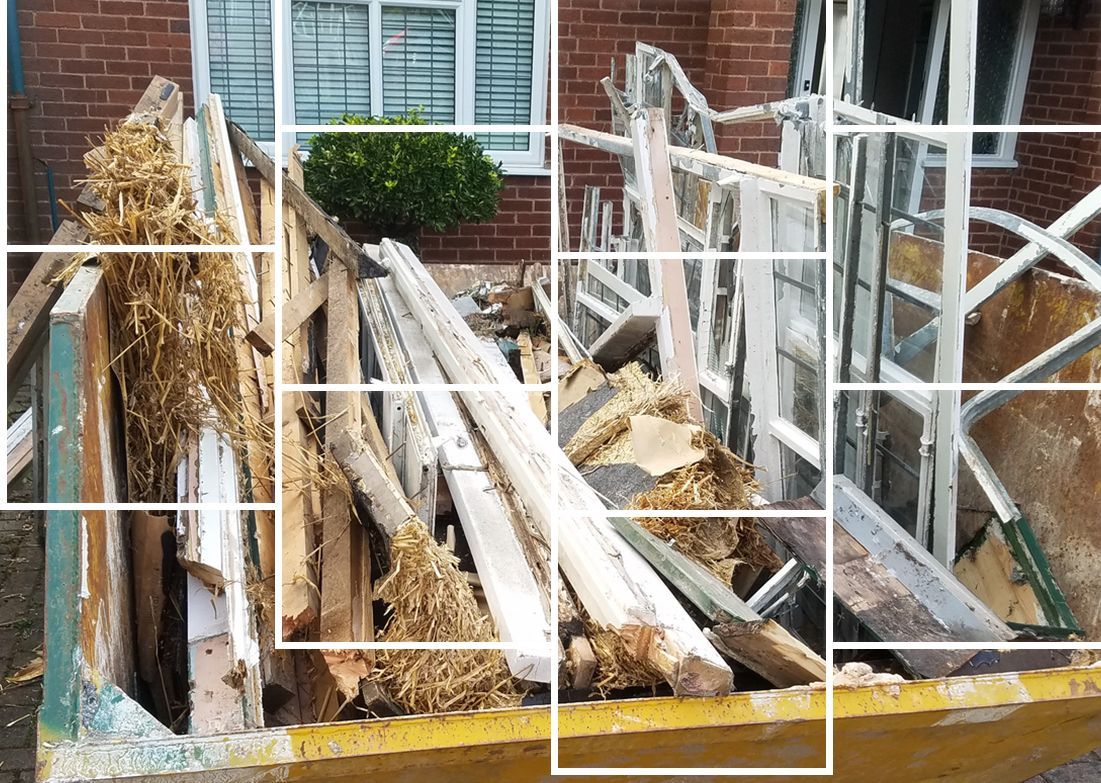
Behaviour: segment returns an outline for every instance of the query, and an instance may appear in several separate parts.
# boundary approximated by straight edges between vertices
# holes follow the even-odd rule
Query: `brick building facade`
[[[613,59],[621,88],[624,56],[633,53],[637,40],[671,52],[712,108],[724,109],[785,98],[797,0],[559,0],[559,120],[604,131],[610,130],[609,100],[598,81],[610,73]],[[567,196],[571,241],[575,248],[580,229],[580,213],[586,185],[605,188],[602,199],[615,198],[621,178],[618,161],[598,151],[567,144],[563,151],[563,168],[567,175]],[[715,128],[719,152],[773,166],[779,151],[779,132],[774,123],[749,123]]]
[[[33,103],[29,115],[30,140],[35,159],[35,190],[41,243],[52,235],[46,165],[52,170],[56,195],[62,201],[74,201],[86,172],[82,159],[93,139],[128,113],[155,74],[179,83],[186,98],[185,113],[192,114],[194,92],[189,0],[17,0],[27,94]],[[463,226],[445,235],[426,235],[422,244],[426,262],[515,263],[522,261],[550,261],[550,178],[546,176],[508,176],[499,215],[488,224]],[[30,242],[25,225],[13,134],[8,133],[8,243]],[[25,277],[34,257],[23,255],[8,259],[9,297]],[[58,207],[60,220],[66,217],[65,207]]]
[[[672,52],[713,109],[722,110],[787,98],[799,0],[560,0],[560,120],[601,130],[610,128],[610,108],[598,80],[608,75],[614,57],[621,87],[623,56],[633,52],[637,40]],[[1085,134],[1020,134],[1014,167],[973,167],[973,204],[1005,209],[1045,227],[1101,183],[1101,137]],[[1038,21],[1021,116],[1021,124],[1101,124],[1101,7],[1088,3],[1081,19],[1074,21],[1058,15],[1042,15]],[[576,248],[584,189],[588,184],[609,189],[601,198],[618,199],[619,163],[597,151],[566,144],[564,155],[571,237]],[[719,152],[754,162],[775,166],[779,147],[779,132],[771,122],[716,127]],[[983,252],[1004,256],[1018,249],[1022,243],[999,228],[973,223],[971,246]],[[1074,237],[1075,244],[1096,258],[1101,235],[1101,220],[1094,220]],[[933,168],[926,173],[935,191],[938,172]]]
[[[52,171],[57,196],[62,200],[74,199],[90,138],[126,114],[155,73],[179,82],[189,102],[194,91],[188,0],[19,0],[19,18],[27,92],[33,103],[29,120],[41,236],[48,239],[50,214],[46,166]],[[779,99],[787,96],[799,0],[559,0],[559,120],[606,131],[610,124],[608,100],[599,84],[614,60],[621,80],[623,59],[639,40],[671,51],[713,108],[724,109]],[[973,169],[973,203],[1005,209],[1045,226],[1101,182],[1101,139],[1083,134],[1021,134],[1016,145],[1016,167]],[[1021,116],[1021,123],[1101,123],[1101,8],[1091,3],[1077,23],[1058,16],[1039,17]],[[422,248],[427,261],[483,262],[545,261],[549,258],[551,194],[549,177],[509,176],[499,217],[484,225],[468,225],[444,235],[425,235]],[[612,187],[603,197],[614,199],[619,165],[608,155],[567,143],[563,155],[571,236],[576,244],[585,185]],[[778,128],[770,122],[717,127],[720,152],[774,166],[779,148]],[[12,137],[9,132],[8,228],[10,242],[27,242]],[[974,224],[972,247],[1005,256],[1020,245],[1002,230]],[[1096,257],[1101,236],[1101,221],[1093,221],[1074,240],[1087,253]],[[24,277],[28,260],[12,257],[9,266],[9,292]]]
[[[974,205],[1003,208],[1044,227],[1101,184],[1101,135],[1080,133],[1020,134],[1017,145],[1016,169],[974,169],[972,176],[972,201]],[[1082,17],[1076,24],[1062,17],[1040,16],[1022,109],[1021,124],[1076,125],[1101,125],[1101,6],[1087,2]],[[972,248],[1005,258],[1021,247],[1024,241],[996,229],[972,224]],[[1073,237],[1073,243],[1094,259],[1101,257],[1101,219],[1094,219]]]

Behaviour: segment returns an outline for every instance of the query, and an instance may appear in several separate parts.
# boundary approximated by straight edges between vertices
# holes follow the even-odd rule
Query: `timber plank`
[[[307,194],[301,185],[289,179],[283,179],[283,197],[294,209],[312,232],[321,238],[352,273],[360,278],[385,276],[385,270],[373,259]],[[271,184],[276,181],[276,169],[274,161],[235,123],[229,123],[229,135],[237,150],[253,163],[260,175]]]

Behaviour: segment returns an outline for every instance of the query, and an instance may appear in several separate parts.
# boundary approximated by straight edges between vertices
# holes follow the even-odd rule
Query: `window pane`
[[[776,380],[780,391],[780,415],[814,438],[818,437],[817,375],[819,343],[817,332],[817,315],[814,282],[817,261],[786,260],[777,262],[774,273],[776,294],[775,315],[777,330],[778,376]]]
[[[371,116],[369,60],[369,7],[362,4],[296,1],[292,4],[291,24],[295,112],[296,122],[300,124],[323,124],[346,113]]]
[[[1014,76],[1016,54],[1021,33],[1025,0],[980,0],[976,33],[976,82],[974,112],[974,124],[1006,124],[1014,119],[1006,116],[1008,109],[1007,100]],[[947,35],[942,59],[934,111],[934,122],[947,123],[948,73]],[[997,154],[1000,134],[992,133],[975,134],[973,150],[975,154]]]
[[[454,10],[384,6],[382,10],[383,112],[387,115],[400,114],[411,109],[423,108],[425,119],[433,122],[454,123],[455,116],[456,19]]]
[[[475,86],[475,122],[479,124],[528,124],[531,120],[531,106],[535,8],[535,0],[480,0],[477,4]],[[487,148],[502,150],[527,150],[529,146],[528,134],[497,134]]]
[[[221,97],[228,118],[239,124],[255,139],[274,140],[274,96],[270,0],[207,0],[207,38],[209,58],[210,90]]]

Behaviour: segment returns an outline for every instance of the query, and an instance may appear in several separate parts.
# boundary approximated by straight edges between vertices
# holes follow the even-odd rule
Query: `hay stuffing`
[[[473,590],[458,568],[458,558],[433,539],[422,522],[411,520],[404,523],[391,540],[391,572],[376,584],[375,595],[388,603],[388,620],[378,639],[383,642],[444,641],[494,642],[499,639],[492,619],[480,612]],[[383,650],[377,654],[375,667],[368,678],[384,685],[393,699],[411,713],[422,714],[519,706],[523,693],[509,671],[503,652],[496,650]]]
[[[164,502],[176,499],[176,465],[189,437],[207,425],[229,436],[237,448],[249,448],[269,466],[273,447],[272,429],[244,415],[238,348],[244,335],[245,295],[235,258],[230,253],[163,253],[101,253],[97,259],[103,270],[111,310],[113,367],[120,384],[126,413],[125,428],[129,498],[133,502]],[[87,158],[91,176],[85,181],[104,204],[102,212],[71,212],[89,231],[91,242],[98,244],[186,244],[207,245],[236,241],[225,220],[217,216],[212,223],[198,214],[192,188],[191,167],[181,161],[166,136],[153,125],[130,121],[107,133],[100,148]]]
[[[564,449],[576,465],[595,465],[631,462],[635,459],[630,432],[630,416],[642,414],[657,416],[680,424],[692,423],[688,411],[687,393],[676,380],[653,381],[635,362],[608,377],[618,393],[595,413],[580,428]],[[706,430],[696,433],[691,444],[705,453],[704,459],[659,476],[654,487],[633,497],[629,507],[644,510],[734,510],[750,508],[750,497],[759,489],[752,468]],[[735,569],[743,563],[756,567],[779,567],[778,559],[761,537],[752,519],[690,519],[672,517],[635,520],[644,527],[702,565],[729,585]]]

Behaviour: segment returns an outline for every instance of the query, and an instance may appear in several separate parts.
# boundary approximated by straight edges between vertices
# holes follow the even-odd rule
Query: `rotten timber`
[[[180,543],[179,562],[188,572],[188,647],[192,732],[263,727],[262,681],[256,615],[248,587],[246,556],[247,539],[240,511],[209,509],[179,513],[176,529]],[[237,459],[229,439],[210,428],[203,429],[179,464],[178,481],[181,502],[223,505],[237,503]]]
[[[649,565],[604,521],[602,503],[561,451],[521,397],[518,405],[513,395],[466,391],[460,393],[469,413],[476,420],[544,537],[549,540],[555,510],[551,508],[548,482],[551,470],[561,471],[560,506],[589,514],[564,521],[560,541],[562,567],[582,602],[595,621],[619,634],[633,653],[659,669],[678,695],[719,695],[730,691],[732,675],[728,666]],[[438,360],[453,383],[496,384],[496,371],[482,356],[477,339],[415,256],[406,246],[384,239],[379,253],[406,303],[423,326]]]
[[[463,531],[476,566],[491,615],[494,619],[501,641],[516,646],[504,653],[511,672],[520,679],[536,682],[550,682],[553,669],[549,653],[550,630],[549,602],[520,541],[505,498],[475,446],[474,439],[454,395],[449,391],[423,390],[419,392],[437,450],[439,466],[463,525]],[[392,278],[378,281],[386,305],[392,309],[397,341],[415,382],[429,385],[446,384],[447,379],[428,347],[428,340],[421,326],[409,312]]]
[[[825,661],[775,621],[762,618],[709,571],[630,520],[623,518],[612,518],[611,523],[622,536],[649,561],[651,565],[716,625],[705,633],[718,649],[781,688],[824,681],[826,672]]]

